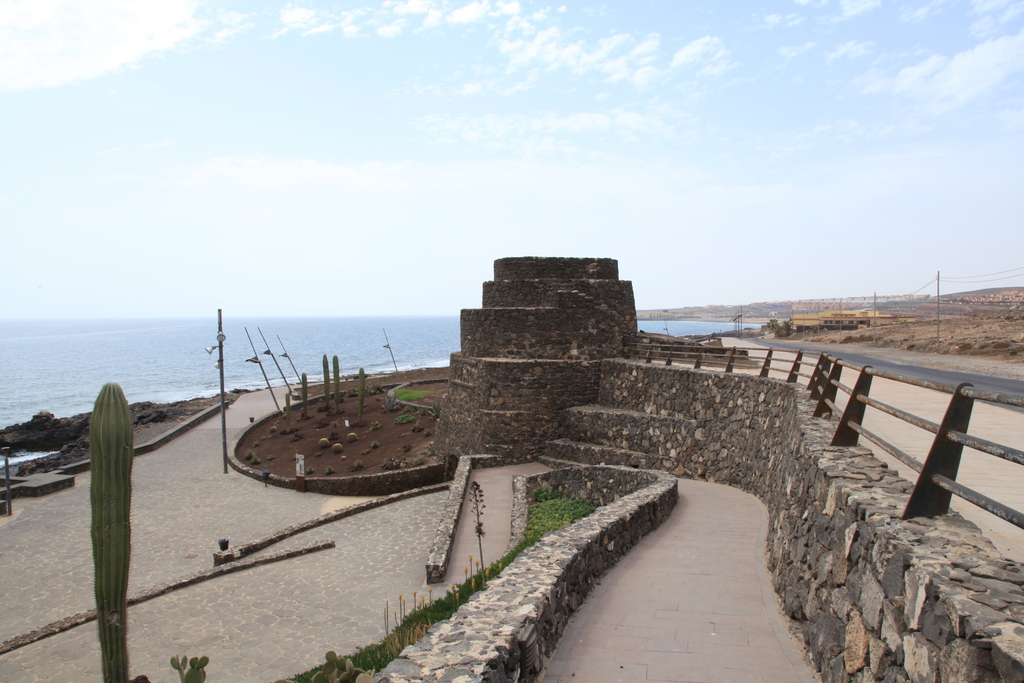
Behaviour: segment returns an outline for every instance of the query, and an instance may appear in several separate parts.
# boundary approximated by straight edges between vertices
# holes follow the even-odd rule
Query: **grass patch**
[[[419,639],[431,625],[450,618],[476,592],[486,587],[486,581],[496,576],[524,550],[532,545],[546,533],[555,530],[589,515],[596,507],[583,500],[559,498],[531,505],[524,539],[499,560],[477,573],[468,575],[462,584],[452,584],[451,589],[441,598],[434,600],[431,593],[425,596],[415,594],[412,609],[407,611],[407,603],[400,594],[398,605],[390,606],[392,616],[386,616],[386,624],[399,622],[382,641],[361,649],[348,657],[356,668],[379,672],[395,659],[404,647]],[[322,669],[322,665],[289,679],[297,683],[311,683],[314,675]]]
[[[416,401],[428,395],[435,393],[433,390],[425,390],[419,391],[407,389],[397,389],[394,393],[399,400],[408,401]]]

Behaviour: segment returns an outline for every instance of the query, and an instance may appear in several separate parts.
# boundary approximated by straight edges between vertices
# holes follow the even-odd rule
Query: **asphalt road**
[[[877,358],[862,354],[852,352],[845,348],[836,348],[832,346],[826,350],[831,355],[856,365],[871,365],[875,370],[908,376],[954,387],[964,382],[969,382],[976,388],[989,391],[1018,395],[1024,395],[1024,381],[1003,378],[977,374],[949,371]],[[757,340],[758,343],[775,349],[794,350],[802,347],[798,343],[782,343],[773,341]],[[806,345],[806,350],[820,350],[821,345]]]

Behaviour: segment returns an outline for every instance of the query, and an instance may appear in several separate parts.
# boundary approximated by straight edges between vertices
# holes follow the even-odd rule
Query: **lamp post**
[[[218,361],[215,365],[219,371],[220,387],[221,422],[222,424],[222,449],[223,473],[228,474],[227,451],[226,419],[224,362],[224,341],[227,339],[223,332],[222,315],[222,309],[218,309],[218,324],[217,345],[205,348],[211,356],[214,349],[218,349]]]

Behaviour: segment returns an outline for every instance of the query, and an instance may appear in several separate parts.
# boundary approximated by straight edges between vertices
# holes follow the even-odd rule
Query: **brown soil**
[[[250,466],[289,478],[296,476],[295,454],[305,455],[305,467],[314,469],[307,476],[351,477],[377,473],[387,470],[434,463],[427,449],[436,430],[436,420],[411,406],[399,412],[384,413],[382,403],[386,394],[384,388],[413,381],[426,381],[430,383],[408,386],[413,390],[430,390],[435,392],[418,401],[426,408],[435,400],[440,401],[447,391],[448,368],[433,368],[367,378],[367,391],[380,391],[366,396],[362,421],[357,423],[358,398],[347,394],[357,391],[359,381],[350,379],[341,383],[343,400],[336,411],[333,402],[329,410],[319,403],[310,405],[307,419],[301,418],[301,401],[293,401],[290,431],[283,416],[250,433],[238,446],[236,455]],[[309,385],[310,397],[323,395],[323,383]],[[395,420],[406,415],[414,417],[414,421],[404,424],[395,424]],[[255,458],[246,462],[245,457],[251,449]],[[341,453],[334,453],[334,444],[341,444]],[[321,439],[328,439],[327,447],[320,446]],[[356,441],[349,441],[349,434],[356,434]],[[356,462],[361,462],[363,466],[357,469]]]

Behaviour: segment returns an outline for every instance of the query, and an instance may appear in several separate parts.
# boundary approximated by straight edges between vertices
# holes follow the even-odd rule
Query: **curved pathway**
[[[337,548],[214,579],[133,607],[129,612],[129,646],[133,676],[143,672],[157,682],[177,677],[167,664],[172,653],[205,654],[211,659],[207,672],[215,681],[273,681],[315,666],[327,649],[348,652],[382,637],[384,601],[420,588],[426,555],[445,494],[438,493],[402,501],[311,530],[264,552],[321,539],[335,539]],[[220,419],[212,419],[160,449],[136,459],[133,474],[133,548],[129,595],[211,566],[219,537],[241,543],[320,514],[331,498],[264,486],[235,472],[222,473]],[[89,536],[89,474],[78,474],[75,488],[40,499],[20,499],[14,520],[0,527],[0,599],[5,617],[0,623],[0,641],[93,607],[91,543]],[[0,656],[0,680],[7,682],[64,680],[100,681],[96,624],[90,623]],[[243,396],[227,412],[229,440],[242,432],[251,416],[258,417],[274,408],[267,391]]]
[[[680,501],[672,516],[609,572],[570,624],[545,672],[544,683],[603,683],[615,681],[682,681],[696,683],[814,683],[814,678],[785,626],[764,565],[764,542],[768,512],[754,496],[722,485],[680,479]]]

